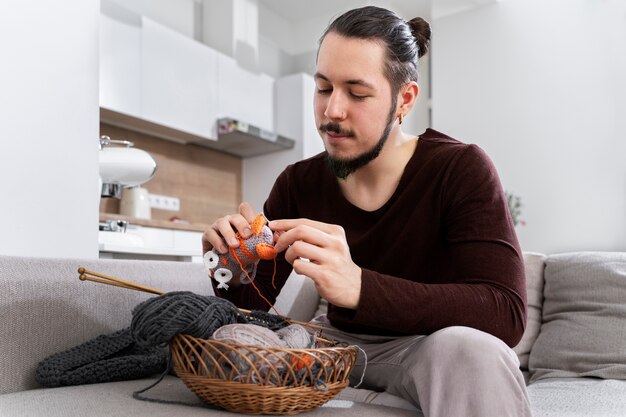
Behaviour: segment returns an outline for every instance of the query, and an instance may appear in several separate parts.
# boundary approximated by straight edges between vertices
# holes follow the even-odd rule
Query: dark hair
[[[386,51],[385,74],[391,85],[394,96],[404,84],[410,81],[418,81],[418,59],[427,53],[431,35],[430,25],[423,18],[417,17],[407,22],[390,10],[374,6],[367,6],[348,11],[337,18],[329,25],[320,39],[320,45],[328,33],[333,32],[345,37],[376,40],[384,44]]]

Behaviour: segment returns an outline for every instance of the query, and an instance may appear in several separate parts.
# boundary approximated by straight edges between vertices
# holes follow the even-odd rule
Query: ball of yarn
[[[137,344],[144,346],[166,345],[176,334],[183,333],[195,337],[205,339],[211,337],[215,330],[227,324],[242,322],[248,322],[244,316],[233,303],[227,300],[213,296],[203,296],[187,291],[179,291],[165,294],[142,302],[133,309],[130,330],[133,338]]]
[[[314,347],[314,340],[313,336],[304,326],[297,324],[292,324],[276,331],[277,334],[287,348],[302,349]]]
[[[264,347],[272,347],[281,348],[286,346],[278,335],[270,329],[253,324],[229,324],[221,327],[215,331],[212,337],[213,339],[226,342],[231,342],[244,345],[250,345]]]

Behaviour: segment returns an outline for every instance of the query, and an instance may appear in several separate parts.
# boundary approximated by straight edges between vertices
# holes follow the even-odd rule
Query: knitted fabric
[[[210,338],[217,329],[227,324],[240,323],[253,323],[273,330],[288,326],[287,322],[283,319],[265,312],[254,312],[247,314],[242,313],[236,306],[227,300],[212,296],[203,296],[188,291],[172,292],[145,301],[135,307],[131,324],[131,333],[135,341],[142,346],[150,346],[168,344],[175,335],[181,333],[203,339]]]
[[[182,333],[201,338],[209,338],[215,330],[224,325],[232,323],[253,323],[275,330],[287,326],[287,322],[281,318],[265,312],[242,313],[229,301],[214,296],[203,296],[190,292],[170,292],[147,300],[134,307],[130,327],[108,335],[101,335],[92,340],[60,353],[55,354],[43,360],[36,369],[36,381],[42,385],[50,387],[108,382],[141,378],[166,370],[167,354],[162,347],[168,344],[176,334]]]
[[[161,296],[149,299],[134,307],[132,320],[130,328],[132,336],[137,343],[143,346],[163,345],[169,343],[176,334],[182,333],[199,338],[209,338],[216,329],[226,324],[241,322],[246,323],[244,315],[229,301],[214,296],[202,296],[188,291],[181,291],[167,293]]]
[[[245,314],[246,322],[252,324],[256,324],[270,329],[271,330],[278,330],[282,328],[287,327],[289,323],[286,318],[262,311],[256,310]]]
[[[258,262],[262,259],[267,260],[273,259],[277,256],[274,247],[275,236],[267,225],[267,219],[260,213],[255,219],[250,226],[252,234],[249,238],[245,239],[237,232],[236,236],[240,246],[236,247],[231,247],[227,253],[222,255],[215,251],[211,250],[205,253],[203,257],[204,264],[209,276],[215,280],[217,284],[217,288],[228,290],[229,286],[228,283],[234,278],[239,277],[241,284],[249,284],[254,279]]]
[[[50,356],[38,364],[36,371],[36,381],[43,386],[52,387],[86,384],[117,381],[141,378],[161,372],[166,369],[166,353],[160,348],[138,346],[131,337],[130,330],[127,328],[108,335],[101,335],[92,340],[60,353]]]

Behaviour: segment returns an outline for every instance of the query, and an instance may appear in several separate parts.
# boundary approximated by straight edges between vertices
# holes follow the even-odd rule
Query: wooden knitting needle
[[[80,280],[85,281],[89,281],[129,289],[160,295],[166,294],[164,291],[138,284],[118,278],[88,270],[83,267],[79,267],[78,270]],[[321,329],[326,329],[325,327],[304,322],[297,321],[289,319],[288,322],[298,324],[309,327]],[[252,311],[247,309],[239,308],[241,312],[248,314],[252,313]]]
[[[87,270],[83,267],[78,268],[79,279],[84,281],[86,280],[99,283],[116,286],[124,288],[137,290],[158,295],[162,295],[166,292],[145,286],[141,285],[128,281],[113,277],[103,274]]]
[[[165,291],[160,290],[150,287],[134,283],[135,282],[128,281],[92,271],[87,270],[83,267],[78,268],[79,280],[88,281],[129,289],[160,295],[165,294]],[[251,310],[242,309],[238,309],[245,313],[251,313]]]

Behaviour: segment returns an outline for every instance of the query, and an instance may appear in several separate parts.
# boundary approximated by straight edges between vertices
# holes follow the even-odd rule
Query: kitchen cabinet
[[[240,120],[266,130],[272,131],[274,126],[273,114],[274,104],[274,78],[262,73],[254,73],[240,67],[234,59],[218,52],[218,107],[220,116]]]
[[[140,105],[141,30],[141,17],[110,2],[103,2],[100,17],[100,29],[99,90],[99,99],[100,107],[133,116],[141,116]]]
[[[249,71],[239,66],[236,60],[154,21],[106,0],[102,0],[101,52],[100,115],[102,122],[181,143],[194,143],[244,158],[294,147],[292,140],[283,141],[277,146],[265,146],[268,142],[276,142],[274,131],[274,79],[266,74]],[[227,132],[222,132],[218,141],[218,121],[221,117],[231,119],[244,133],[261,132],[236,139],[225,137]]]
[[[134,225],[128,225],[125,233],[117,232],[99,232],[99,245],[100,259],[144,259],[195,262],[202,262],[201,243],[202,232],[188,231]]]
[[[146,120],[200,136],[213,139],[217,139],[218,81],[218,52],[200,43],[142,16],[141,42],[141,117]]]

